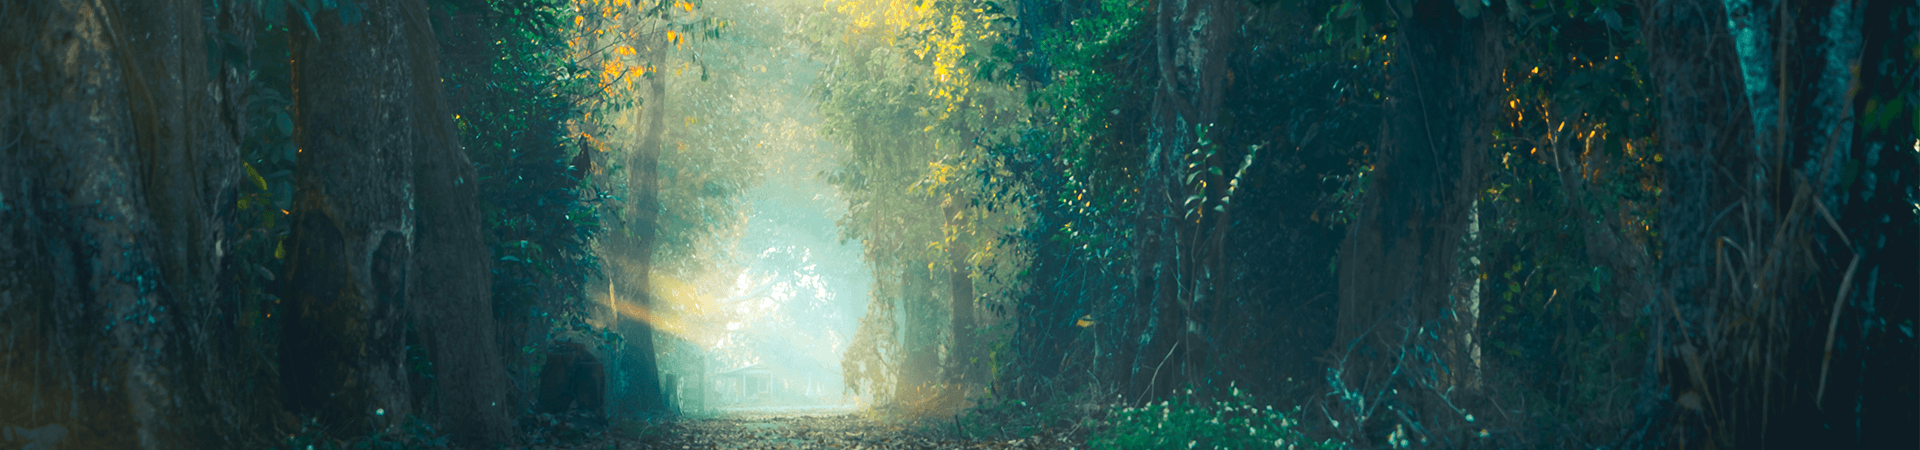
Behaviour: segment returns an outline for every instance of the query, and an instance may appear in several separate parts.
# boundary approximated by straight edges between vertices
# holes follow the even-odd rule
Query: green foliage
[[[1090,441],[1091,448],[1110,449],[1237,449],[1273,448],[1286,449],[1338,449],[1346,446],[1334,440],[1313,441],[1307,438],[1300,429],[1300,407],[1295,407],[1290,411],[1274,409],[1270,406],[1253,406],[1251,397],[1236,388],[1230,388],[1230,395],[1224,400],[1204,401],[1193,395],[1189,388],[1186,395],[1139,407],[1117,407],[1109,415],[1110,427],[1096,433]]]
[[[1031,125],[1046,132],[1050,145],[1046,152],[1064,163],[1064,184],[1052,200],[1067,206],[1066,211],[1085,219],[1070,221],[1083,229],[1062,228],[1060,242],[1085,249],[1115,244],[1111,240],[1130,241],[1131,227],[1117,226],[1113,233],[1081,233],[1099,218],[1114,218],[1119,212],[1137,209],[1134,194],[1137,172],[1132,170],[1142,158],[1146,137],[1142,127],[1124,125],[1145,119],[1151,98],[1135,93],[1150,91],[1158,79],[1151,65],[1148,11],[1123,0],[1097,0],[1083,5],[1083,16],[1068,21],[1062,29],[1046,36],[1036,47],[1051,69],[1047,81],[1030,92],[1027,99],[1036,112]]]
[[[279,337],[277,314],[279,301],[275,277],[281,273],[285,255],[282,245],[290,230],[287,218],[295,191],[293,172],[297,167],[299,148],[294,140],[291,104],[290,66],[286,28],[261,23],[253,31],[254,37],[250,44],[228,34],[208,41],[219,41],[219,59],[238,68],[245,68],[252,76],[246,92],[245,130],[240,145],[243,179],[237,187],[230,260],[232,281],[239,304],[237,321],[249,351],[258,352],[270,364],[278,358],[273,356]]]
[[[568,132],[568,124],[591,112],[588,100],[599,90],[591,69],[567,57],[573,12],[568,2],[553,0],[491,0],[448,7],[456,13],[477,14],[480,20],[470,35],[442,36],[450,42],[445,74],[450,97],[454,98],[459,135],[479,173],[478,185],[487,240],[494,253],[493,282],[496,315],[519,315],[543,324],[529,332],[535,335],[579,320],[587,278],[598,273],[598,261],[589,247],[591,239],[604,228],[596,203],[610,200],[606,194],[592,191],[585,168],[575,166],[575,158],[583,149]],[[455,61],[475,61],[481,64],[459,64]]]

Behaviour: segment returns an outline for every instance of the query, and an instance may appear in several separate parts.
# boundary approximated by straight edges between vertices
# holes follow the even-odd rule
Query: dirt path
[[[911,449],[984,449],[1007,450],[1085,448],[1080,444],[1045,434],[1024,438],[1001,439],[982,437],[960,439],[952,433],[924,430],[906,426],[883,424],[852,414],[824,416],[733,416],[720,418],[680,420],[654,428],[644,437],[621,436],[617,433],[566,445],[533,447],[538,449],[597,450],[601,449],[636,450],[644,449],[695,450],[873,449],[878,450]]]

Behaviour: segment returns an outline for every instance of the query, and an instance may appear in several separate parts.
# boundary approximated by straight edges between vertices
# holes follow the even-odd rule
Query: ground
[[[616,430],[562,444],[534,446],[535,449],[570,450],[639,450],[643,449],[704,450],[866,449],[884,450],[905,449],[983,449],[1006,450],[1085,448],[1084,444],[1057,434],[1044,432],[1033,436],[960,436],[952,429],[926,424],[909,424],[884,422],[856,413],[841,412],[834,414],[792,414],[731,415],[709,418],[689,418],[670,421],[640,430]]]

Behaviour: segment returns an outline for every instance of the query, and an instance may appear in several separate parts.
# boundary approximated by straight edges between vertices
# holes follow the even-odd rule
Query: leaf
[[[293,125],[288,114],[284,112],[277,112],[275,118],[275,125],[280,134],[284,136],[291,136],[293,131]]]
[[[251,164],[243,162],[243,165],[247,176],[257,188],[263,191],[267,190],[268,187],[265,180]]]
[[[279,209],[285,210],[291,208],[292,194],[292,183],[281,182],[275,184],[273,199],[275,206]]]
[[[337,11],[342,22],[349,25],[357,24],[362,15],[360,9],[353,0],[340,0]]]

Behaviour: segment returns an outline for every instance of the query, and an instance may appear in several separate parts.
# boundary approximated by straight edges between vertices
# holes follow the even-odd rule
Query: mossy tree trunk
[[[1359,211],[1343,242],[1338,261],[1340,300],[1336,337],[1329,352],[1344,386],[1372,400],[1417,384],[1408,377],[1445,372],[1444,366],[1432,372],[1399,366],[1421,359],[1399,357],[1418,345],[1443,356],[1452,342],[1418,343],[1425,331],[1452,324],[1442,320],[1444,311],[1454,307],[1451,294],[1460,273],[1457,253],[1468,224],[1491,137],[1504,60],[1500,30],[1503,18],[1491,10],[1471,19],[1456,10],[1455,1],[1423,0],[1414,3],[1411,11],[1397,11],[1400,27],[1392,38],[1396,58],[1389,67],[1381,135]],[[1431,401],[1430,393],[1406,391],[1399,399],[1418,424],[1429,429],[1444,429],[1449,423]],[[1344,413],[1377,418],[1387,416],[1375,403],[1341,403]],[[1352,433],[1365,433],[1366,423],[1348,427]]]
[[[1135,237],[1135,312],[1129,327],[1141,327],[1141,338],[1128,345],[1131,355],[1126,374],[1118,374],[1117,380],[1126,380],[1127,397],[1155,397],[1189,381],[1200,371],[1192,362],[1205,356],[1189,338],[1202,332],[1194,308],[1210,301],[1215,279],[1199,268],[1209,263],[1194,260],[1203,251],[1201,222],[1184,212],[1189,209],[1188,154],[1201,146],[1203,129],[1210,129],[1218,122],[1227,84],[1227,58],[1234,46],[1235,26],[1242,4],[1232,1],[1198,0],[1178,3],[1155,2],[1153,16],[1154,56],[1152,71],[1158,79],[1153,95],[1139,197],[1140,208]]]
[[[387,428],[413,411],[405,363],[409,289],[416,225],[415,161],[422,148],[439,142],[426,130],[412,56],[416,43],[408,33],[408,9],[394,2],[367,2],[358,20],[348,23],[336,11],[314,12],[312,29],[299,25],[292,30],[293,86],[296,112],[296,138],[301,147],[290,236],[286,242],[285,297],[280,368],[290,410],[319,417],[323,424],[349,435]]]
[[[219,282],[240,164],[238,146],[244,87],[238,71],[207,56],[207,23],[230,27],[239,15],[221,14],[206,21],[201,2],[170,0],[8,2],[0,16],[0,107],[0,331],[0,405],[0,426],[66,431],[63,448],[196,448],[238,446],[238,430],[256,429],[260,422],[233,366],[242,365],[234,313]]]

